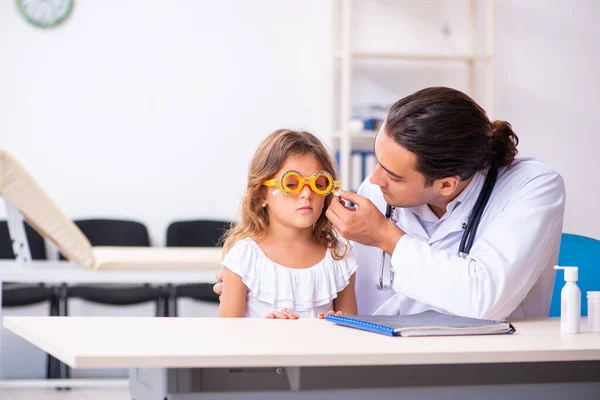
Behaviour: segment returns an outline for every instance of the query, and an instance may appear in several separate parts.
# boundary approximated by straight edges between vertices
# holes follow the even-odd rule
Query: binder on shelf
[[[351,181],[349,187],[351,191],[357,191],[359,187],[363,180],[363,173],[362,169],[363,159],[361,152],[352,152],[351,159]]]
[[[345,190],[357,191],[362,182],[371,174],[377,163],[376,157],[372,151],[355,151],[357,150],[351,152],[350,173],[350,182],[342,182],[342,186],[348,189]],[[335,152],[335,157],[338,167],[338,171],[341,171],[340,158],[340,152],[339,150]]]
[[[374,152],[368,152],[365,158],[365,168],[364,166],[365,172],[365,179],[369,176],[375,168],[378,162]]]

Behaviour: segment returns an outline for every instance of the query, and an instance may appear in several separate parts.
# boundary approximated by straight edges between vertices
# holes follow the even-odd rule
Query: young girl
[[[307,132],[282,129],[274,132],[261,143],[250,163],[247,188],[242,200],[241,220],[228,234],[224,244],[223,285],[219,313],[219,317],[260,317],[290,319],[302,317],[320,317],[331,312],[357,314],[354,283],[357,264],[349,245],[338,236],[325,213],[339,184],[336,180],[336,169],[330,153],[315,136]]]

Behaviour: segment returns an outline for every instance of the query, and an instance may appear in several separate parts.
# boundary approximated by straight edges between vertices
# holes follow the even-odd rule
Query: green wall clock
[[[54,27],[64,21],[70,13],[73,7],[73,0],[16,0],[17,7],[25,19],[32,24],[39,27],[44,28]]]

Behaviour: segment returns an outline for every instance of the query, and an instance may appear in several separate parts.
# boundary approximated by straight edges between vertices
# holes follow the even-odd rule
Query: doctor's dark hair
[[[262,184],[267,180],[281,177],[275,175],[282,167],[289,157],[299,155],[313,155],[324,170],[328,171],[334,179],[338,179],[336,164],[330,152],[317,137],[308,132],[285,129],[280,129],[270,134],[259,146],[250,162],[248,173],[247,187],[241,201],[241,215],[239,223],[235,224],[225,235],[223,249],[223,258],[229,252],[236,242],[244,238],[261,239],[266,235],[269,222],[269,214],[268,207],[262,206],[267,194],[268,188]],[[325,214],[334,196],[330,195],[325,197],[323,210],[313,227],[313,237],[326,248],[330,249],[333,258],[339,260],[344,258],[349,248],[338,235],[333,226]]]
[[[518,138],[509,123],[504,121],[490,121],[483,109],[467,95],[457,90],[443,87],[431,87],[416,92],[396,102],[390,109],[385,124],[385,131],[399,144],[416,155],[417,159],[416,169],[426,177],[426,186],[431,186],[435,180],[457,175],[463,180],[470,178],[477,172],[492,166],[499,168],[511,165],[517,153]]]

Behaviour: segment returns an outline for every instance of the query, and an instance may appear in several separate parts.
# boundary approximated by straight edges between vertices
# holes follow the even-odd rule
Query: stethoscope
[[[470,214],[460,242],[458,253],[458,257],[466,258],[470,251],[482,216],[496,182],[497,176],[497,168],[491,167],[488,172],[482,189]],[[387,291],[393,286],[394,278],[394,272],[390,265],[390,275],[389,284],[384,285],[384,268],[386,256],[386,252],[382,251],[379,280],[377,287],[378,290]],[[387,204],[385,215],[387,219],[395,224],[397,223],[396,214],[396,207]]]

